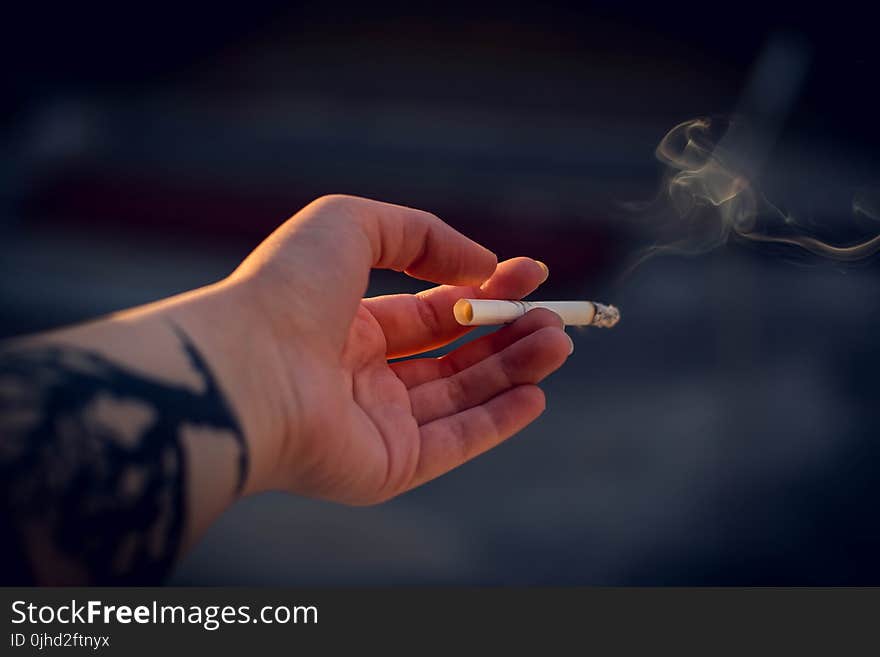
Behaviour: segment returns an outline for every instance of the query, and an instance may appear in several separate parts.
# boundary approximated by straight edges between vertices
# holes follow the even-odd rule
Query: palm
[[[341,472],[357,471],[362,479],[357,496],[369,501],[388,498],[410,487],[418,461],[419,445],[419,426],[413,415],[409,392],[406,386],[394,372],[386,359],[387,338],[379,324],[362,303],[355,317],[343,353],[341,364],[343,378],[351,379],[351,386],[341,392],[348,410],[340,420],[348,425],[349,431],[339,431],[340,436],[352,435],[358,437],[350,449],[341,452],[343,462],[338,464]]]

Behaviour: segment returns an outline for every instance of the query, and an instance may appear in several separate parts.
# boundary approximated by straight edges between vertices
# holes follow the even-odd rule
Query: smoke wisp
[[[706,253],[734,239],[750,242],[779,244],[797,248],[815,255],[843,262],[851,262],[866,258],[880,251],[880,225],[876,226],[874,236],[854,243],[837,244],[821,239],[809,228],[765,198],[757,188],[748,168],[749,136],[746,127],[735,119],[719,119],[702,117],[680,123],[667,133],[656,148],[656,157],[667,167],[658,212],[652,212],[653,227],[658,233],[655,245],[643,252],[637,263],[660,253],[697,254]],[[851,207],[855,217],[880,222],[880,194],[875,190],[865,189],[856,194]]]

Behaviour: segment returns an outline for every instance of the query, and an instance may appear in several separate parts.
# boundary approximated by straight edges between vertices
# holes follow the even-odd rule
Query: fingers
[[[443,474],[499,444],[519,431],[538,417],[544,411],[545,399],[543,392],[536,385],[522,385],[513,388],[483,404],[448,417],[433,421],[420,428],[421,444],[420,455],[413,486],[419,485]]]
[[[345,195],[330,195],[314,201],[281,226],[254,251],[234,274],[246,280],[256,272],[261,283],[260,306],[278,314],[290,316],[307,331],[325,336],[338,346],[344,344],[350,324],[368,284],[370,269],[376,267],[394,269],[425,280],[456,285],[478,285],[490,277],[496,268],[497,258],[493,253],[461,234],[430,213],[401,206]]]
[[[473,365],[494,353],[500,351],[524,337],[544,327],[564,327],[560,317],[551,311],[541,308],[532,310],[511,324],[462,346],[448,354],[438,358],[422,358],[392,363],[391,368],[408,389],[442,377],[449,377]]]
[[[481,283],[490,277],[497,265],[497,258],[492,252],[457,231],[431,213],[402,206],[354,197],[332,196],[328,202],[343,206],[339,210],[354,217],[367,238],[370,246],[371,267],[404,271],[413,277],[434,282],[464,285]]]
[[[475,407],[518,385],[538,383],[564,363],[571,351],[571,341],[559,326],[549,326],[540,329],[453,375],[424,383],[409,390],[413,416],[420,425]]]
[[[364,299],[365,305],[381,326],[386,336],[388,357],[393,358],[422,352],[445,345],[471,330],[458,324],[452,312],[453,305],[459,298],[486,298],[519,299],[534,291],[547,277],[547,269],[531,258],[519,257],[499,263],[493,275],[480,287],[464,286],[439,286],[415,295],[392,295]]]

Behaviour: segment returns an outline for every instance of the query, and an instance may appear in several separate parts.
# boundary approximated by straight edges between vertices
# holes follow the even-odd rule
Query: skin
[[[440,357],[393,362],[394,358],[421,353],[452,342],[469,331],[455,323],[451,306],[461,297],[520,298],[534,291],[547,277],[546,267],[527,257],[498,262],[495,255],[425,211],[336,194],[315,200],[278,228],[229,277],[210,286],[83,325],[28,338],[10,346],[11,350],[53,344],[87,350],[153,380],[197,390],[205,385],[180,346],[179,330],[199,351],[238,421],[247,451],[247,469],[239,487],[235,443],[187,437],[193,428],[181,429],[186,456],[186,511],[181,548],[192,543],[238,496],[276,489],[353,505],[377,504],[431,480],[505,441],[537,418],[545,408],[545,396],[537,384],[563,364],[574,348],[557,315],[536,309],[516,322]],[[372,268],[391,269],[441,285],[417,294],[363,298]],[[45,569],[39,575],[43,581],[89,581],[73,564],[73,577]],[[135,422],[122,409],[113,422]]]

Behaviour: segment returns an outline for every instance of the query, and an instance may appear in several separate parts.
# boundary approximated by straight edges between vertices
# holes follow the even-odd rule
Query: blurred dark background
[[[733,112],[766,45],[785,34],[810,52],[806,76],[765,164],[761,188],[774,202],[830,231],[850,225],[852,194],[880,181],[876,22],[865,8],[842,6],[785,10],[756,5],[576,4],[454,4],[416,11],[411,4],[253,2],[200,9],[162,2],[90,10],[79,4],[6,8],[2,43],[6,91],[0,117],[0,337],[48,328],[173,294],[223,277],[276,225],[315,196],[337,191],[430,209],[505,257],[529,255],[547,262],[552,272],[541,298],[591,297],[619,304],[625,318],[615,331],[575,330],[576,353],[547,383],[548,413],[510,443],[434,483],[377,508],[355,509],[271,494],[241,501],[182,562],[172,581],[179,584],[880,584],[880,411],[880,271],[875,260],[847,267],[734,243],[702,257],[652,259],[621,282],[623,265],[651,231],[623,214],[620,204],[656,195],[663,173],[652,150],[671,126],[698,115]],[[379,273],[370,292],[420,289],[421,284]]]

